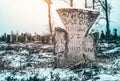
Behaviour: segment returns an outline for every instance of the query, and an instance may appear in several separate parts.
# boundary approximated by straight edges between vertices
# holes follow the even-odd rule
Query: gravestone
[[[65,29],[65,30],[61,32],[62,29],[59,29],[61,30],[56,29],[55,38],[55,53],[57,56],[57,67],[68,67],[73,66],[78,63],[81,62],[85,62],[85,59],[93,61],[95,60],[95,56],[96,44],[97,46],[96,41],[97,43],[95,36],[95,34],[88,34],[89,31],[93,24],[97,18],[99,14],[99,12],[95,11],[79,9],[67,8],[61,8],[63,9],[58,9],[57,11],[64,25]],[[61,56],[62,58],[58,57]]]

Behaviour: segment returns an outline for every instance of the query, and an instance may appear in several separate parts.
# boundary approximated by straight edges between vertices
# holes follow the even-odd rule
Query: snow
[[[107,63],[103,62],[98,62],[97,65],[99,68],[99,72],[100,73],[96,74],[95,69],[87,68],[80,69],[81,71],[76,72],[73,70],[68,69],[70,68],[58,68],[48,67],[48,64],[46,63],[53,62],[54,62],[54,57],[55,57],[52,52],[45,52],[42,50],[38,53],[29,54],[29,51],[24,48],[23,48],[19,51],[12,50],[8,51],[2,50],[0,52],[1,57],[2,57],[1,62],[6,62],[9,68],[10,67],[14,67],[14,69],[10,70],[6,69],[0,70],[0,81],[5,81],[6,78],[9,77],[9,76],[15,78],[13,79],[18,79],[20,81],[23,79],[27,81],[31,76],[32,78],[37,75],[37,78],[41,79],[46,77],[46,79],[45,81],[52,81],[54,79],[57,77],[59,77],[61,81],[70,81],[70,78],[76,78],[80,81],[84,78],[85,78],[84,71],[88,72],[88,73],[90,72],[95,75],[91,76],[94,78],[85,79],[84,81],[120,81],[120,56],[115,57],[117,58],[112,59],[108,62]],[[120,47],[116,47],[110,50],[104,51],[102,52],[106,53],[113,53],[120,50]],[[45,45],[45,48],[43,45],[42,48],[47,49],[53,47],[49,45]],[[34,66],[40,64],[38,63],[43,64],[44,66],[42,68],[40,65],[37,67]],[[27,46],[33,48],[32,46],[36,47],[35,45],[29,44],[27,44],[31,46]],[[96,77],[100,78],[96,80],[92,80]],[[51,79],[51,75],[52,75],[55,77],[51,80]],[[19,69],[19,67],[22,67],[25,66],[23,69]],[[78,81],[73,79],[72,79],[72,81]],[[30,66],[26,64],[30,64],[32,66]],[[15,46],[15,45],[16,44],[12,45]],[[19,45],[22,46],[22,44]],[[4,54],[5,55],[1,55],[2,54]],[[11,54],[9,53],[12,52]],[[26,46],[25,44],[24,46]],[[3,53],[7,53],[5,54]],[[47,64],[45,65],[44,64]]]
[[[23,50],[19,53],[25,54],[29,54],[29,51],[25,50]]]
[[[25,62],[26,58],[25,56],[13,55],[6,55],[8,56],[4,56],[2,60],[3,61],[9,61],[10,62],[10,66],[12,66],[16,67],[20,66],[20,62],[24,62],[22,64]]]
[[[0,55],[1,54],[5,53],[5,51],[0,51]]]
[[[106,74],[103,74],[96,76],[101,78],[100,79],[96,81],[120,81],[120,76],[115,76]]]
[[[77,74],[76,74],[71,71],[67,69],[57,69],[53,70],[52,68],[41,68],[37,69],[38,70],[34,69],[36,70],[38,75],[39,75],[38,78],[41,78],[47,76],[47,80],[45,81],[50,81],[51,77],[50,73],[52,72],[52,74],[56,74],[59,73],[61,79],[62,79],[72,76],[78,77]],[[30,72],[26,71],[22,71],[26,73],[24,74],[22,74],[18,72],[16,72],[14,76],[12,73],[13,72],[7,72],[6,74],[2,73],[0,75],[1,79],[0,77],[0,80],[3,80],[4,81],[7,76],[10,76],[16,78],[20,80],[24,78],[25,79],[27,80],[30,76],[34,76],[36,74],[31,72],[33,71],[28,71]]]
[[[8,45],[4,42],[0,42],[0,46],[6,46]]]
[[[43,48],[44,49],[53,47],[53,45],[45,45],[40,48]]]
[[[104,51],[102,52],[105,54],[109,53],[113,53],[117,51],[120,51],[120,47],[116,47],[116,48],[110,50]]]

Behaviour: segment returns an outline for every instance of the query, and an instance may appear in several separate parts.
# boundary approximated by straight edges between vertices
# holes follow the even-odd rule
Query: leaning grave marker
[[[55,53],[57,56],[57,67],[68,67],[73,66],[78,63],[81,62],[85,61],[84,56],[88,58],[86,59],[93,60],[91,61],[95,60],[95,41],[94,43],[95,38],[93,34],[88,34],[89,30],[97,18],[99,14],[99,12],[95,11],[86,10],[80,9],[64,8],[60,9],[57,10],[57,11],[65,27],[64,33],[63,30],[62,33],[61,32],[62,29],[56,28],[55,39]],[[59,35],[61,34],[61,36]]]

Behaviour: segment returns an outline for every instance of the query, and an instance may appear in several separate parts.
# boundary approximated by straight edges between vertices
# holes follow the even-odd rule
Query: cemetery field
[[[82,64],[74,68],[54,68],[54,57],[56,57],[57,56],[53,55],[53,50],[54,46],[53,45],[30,43],[19,43],[17,44],[1,44],[0,47],[0,81],[120,81],[120,48],[119,44],[115,44],[113,43],[109,44],[105,43],[99,44],[98,51],[96,59],[97,60],[96,62],[92,62],[88,61],[87,62],[86,64]]]

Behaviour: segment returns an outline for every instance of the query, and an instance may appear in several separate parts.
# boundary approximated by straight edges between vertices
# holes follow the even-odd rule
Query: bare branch
[[[67,1],[65,0],[64,0],[63,1],[69,5],[71,4]]]
[[[103,9],[106,10],[104,2],[103,2],[99,0],[98,0]]]

